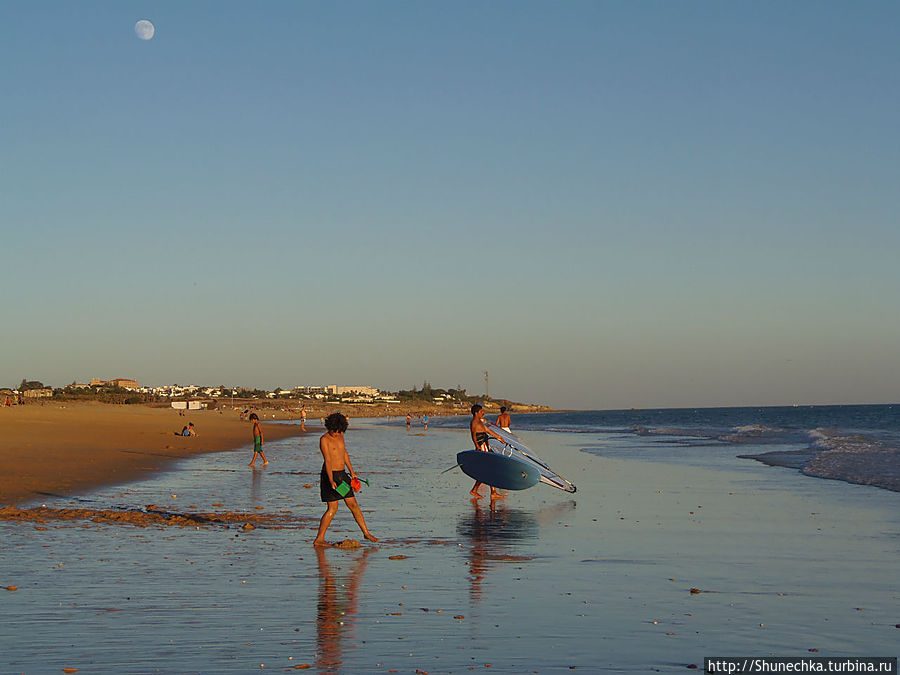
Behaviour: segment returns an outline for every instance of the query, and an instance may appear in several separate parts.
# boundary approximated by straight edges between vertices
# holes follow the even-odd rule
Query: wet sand
[[[644,439],[612,443],[588,434],[528,433],[525,441],[580,488],[574,496],[540,485],[495,502],[467,499],[472,481],[457,470],[441,473],[468,444],[467,429],[430,428],[426,435],[407,434],[402,422],[391,427],[356,419],[346,437],[355,469],[371,482],[357,496],[377,545],[364,542],[347,509],[340,508],[326,538],[330,541],[359,540],[361,547],[315,550],[311,545],[322,510],[316,477],[321,464],[314,433],[272,442],[270,466],[249,470],[243,452],[220,452],[191,457],[142,481],[100,488],[77,498],[48,500],[47,520],[0,520],[0,671],[33,674],[78,667],[80,673],[244,673],[261,669],[326,673],[455,673],[682,672],[709,656],[889,656],[895,654],[900,622],[896,559],[900,549],[900,493],[805,477],[703,448],[662,461],[628,459]],[[166,514],[259,514],[252,530],[237,520],[137,527],[91,515],[145,507]],[[85,508],[84,519],[65,520],[49,516]]]
[[[48,402],[0,408],[0,464],[5,468],[0,475],[0,506],[81,493],[102,485],[126,482],[159,470],[184,457],[252,445],[251,428],[248,423],[240,421],[237,411],[188,411],[181,417],[175,409],[89,403],[61,403]],[[264,425],[266,442],[300,434],[299,427],[277,424]],[[175,436],[189,422],[193,422],[198,433],[196,437]]]

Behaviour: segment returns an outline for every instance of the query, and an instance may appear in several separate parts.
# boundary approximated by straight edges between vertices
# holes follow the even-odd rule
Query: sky
[[[133,377],[143,384],[196,384],[285,388],[306,384],[362,384],[393,390],[430,385],[484,393],[511,400],[580,409],[899,402],[900,398],[900,85],[900,3],[876,1],[632,2],[524,0],[404,2],[58,1],[0,4],[0,311],[0,386],[16,386],[24,378],[56,386],[97,378]],[[156,26],[152,40],[140,40],[133,27],[144,18]]]

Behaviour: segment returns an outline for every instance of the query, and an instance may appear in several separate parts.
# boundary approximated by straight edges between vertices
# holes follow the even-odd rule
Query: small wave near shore
[[[612,441],[617,437],[636,437],[648,440],[659,453],[677,452],[679,448],[718,447],[746,448],[746,452],[737,456],[773,466],[793,468],[808,476],[873,486],[900,492],[900,405],[847,405],[843,406],[811,406],[589,411],[547,414],[514,415],[515,429],[598,434]]]

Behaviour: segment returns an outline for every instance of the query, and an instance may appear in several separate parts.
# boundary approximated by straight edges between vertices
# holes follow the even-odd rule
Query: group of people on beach
[[[193,422],[189,422],[188,425],[183,426],[182,430],[179,433],[178,431],[174,432],[176,436],[189,437],[193,437],[198,436],[194,426]]]
[[[323,458],[323,463],[320,475],[320,498],[328,506],[321,518],[317,534],[313,543],[314,547],[328,546],[324,536],[334,517],[341,501],[345,502],[365,538],[372,542],[380,541],[369,531],[355,495],[361,484],[351,462],[344,438],[349,423],[346,416],[338,411],[323,419],[326,432],[319,438],[319,448]],[[488,437],[493,436],[505,443],[503,437],[489,427],[484,419],[484,407],[477,403],[471,407],[472,419],[469,427],[476,450],[489,452]],[[262,459],[264,467],[268,462],[263,451],[263,434],[257,413],[250,413],[249,418],[253,423],[254,454],[249,465],[253,468],[258,454]],[[506,407],[501,407],[500,414],[497,419],[497,426],[510,433],[511,419]],[[483,496],[477,489],[483,484],[477,480],[470,493],[477,499]],[[491,485],[490,494],[491,500],[505,497]]]
[[[407,413],[406,418],[406,426],[408,432],[411,428],[412,418],[412,413]],[[422,420],[425,431],[428,429],[429,419],[428,415],[424,414],[422,417]]]

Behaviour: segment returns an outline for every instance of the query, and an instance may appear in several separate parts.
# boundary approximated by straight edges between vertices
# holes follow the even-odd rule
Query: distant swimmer
[[[508,433],[511,433],[510,429],[511,425],[511,419],[510,415],[507,411],[507,407],[504,406],[500,408],[500,414],[497,419],[496,424],[502,429]]]
[[[263,451],[263,435],[259,421],[258,415],[252,412],[249,416],[249,420],[253,421],[254,452],[252,460],[248,465],[254,467],[257,455],[261,457],[263,461],[263,467],[269,463]]]
[[[408,431],[410,430],[411,424],[411,415],[407,412],[406,419],[406,426]]]
[[[472,419],[470,423],[470,430],[475,449],[486,452],[490,452],[488,441],[488,436],[490,435],[505,443],[502,437],[488,427],[484,420],[484,410],[481,404],[476,403],[471,407]],[[478,499],[482,496],[477,489],[483,484],[477,480],[469,493]],[[491,485],[490,492],[490,496],[492,500],[506,496],[501,494]]]
[[[347,417],[337,411],[328,416],[325,420],[326,433],[320,438],[319,446],[323,457],[323,462],[320,478],[320,493],[322,501],[327,504],[327,508],[320,521],[319,528],[313,546],[329,546],[324,537],[342,499],[345,502],[366,539],[373,542],[380,541],[368,529],[362,512],[358,504],[351,486],[357,477],[350,460],[344,440],[344,434],[348,427]]]

